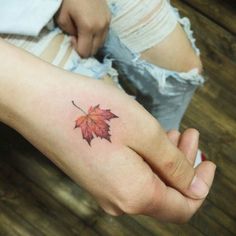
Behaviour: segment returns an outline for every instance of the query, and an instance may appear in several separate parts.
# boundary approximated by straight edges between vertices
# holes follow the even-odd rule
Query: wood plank
[[[207,45],[211,50],[211,55],[209,52],[209,57],[214,57],[214,51],[216,51],[223,56],[228,58],[235,62],[236,60],[236,39],[234,35],[213,22],[205,16],[200,13],[187,5],[182,2],[184,1],[177,0],[173,0],[172,2],[174,6],[175,6],[179,9],[182,16],[186,16],[190,19],[192,27],[194,31],[194,35],[197,39],[197,44],[200,48],[202,44]],[[220,58],[214,60],[217,61],[221,62]]]
[[[10,149],[14,149],[15,153],[10,157],[6,155],[3,159],[9,169],[5,168],[5,174],[0,172],[0,235],[6,236],[19,235],[34,235],[35,227],[30,223],[34,222],[37,229],[44,222],[36,222],[37,216],[42,215],[51,222],[54,228],[57,224],[64,229],[58,233],[63,235],[73,232],[75,236],[84,229],[84,235],[92,235],[90,230],[104,236],[160,235],[200,236],[205,235],[236,235],[236,207],[235,203],[236,189],[235,169],[236,137],[235,125],[236,111],[235,107],[236,101],[236,85],[235,80],[236,68],[235,64],[236,56],[236,45],[235,36],[230,32],[235,32],[235,25],[228,24],[229,18],[234,18],[229,14],[221,14],[229,10],[227,3],[219,0],[210,0],[206,1],[200,0],[184,0],[188,5],[178,0],[172,1],[179,7],[182,13],[191,18],[199,46],[202,51],[202,57],[206,73],[209,78],[204,88],[200,90],[194,98],[190,108],[185,117],[182,128],[195,127],[201,131],[201,147],[218,166],[217,173],[211,193],[204,205],[188,225],[178,226],[170,224],[163,224],[151,218],[142,216],[123,216],[116,218],[105,215],[88,194],[71,181],[52,164],[41,155],[29,149],[29,144],[14,134],[16,133],[6,128],[0,130],[0,147],[0,154],[4,149],[8,154]],[[17,201],[1,201],[3,185],[11,191],[13,195],[17,193]],[[63,220],[56,216],[58,223],[51,219],[55,214],[62,215],[65,210]],[[10,163],[13,167],[11,179],[3,178],[11,170]],[[213,22],[209,18],[217,22],[221,22],[221,26]],[[43,225],[44,233],[47,227]],[[12,199],[10,194],[7,199]],[[32,205],[32,211],[28,209]],[[206,2],[212,4],[207,6]]]
[[[216,163],[218,167],[218,171],[223,175],[227,177],[232,183],[236,184],[235,175],[236,162],[235,157],[236,145],[236,122],[230,117],[229,117],[211,105],[206,103],[205,99],[198,95],[198,92],[194,97],[192,102],[184,118],[182,126],[182,130],[188,127],[193,127],[200,131],[200,145],[202,150],[207,154],[208,158]]]
[[[203,44],[203,39],[199,40],[199,44],[202,51],[201,56],[202,61],[204,65],[204,75],[206,75],[206,79],[210,78],[214,79],[217,84],[221,86],[230,94],[234,94],[234,93],[236,89],[235,79],[236,67],[236,63],[232,61],[228,58],[210,46],[208,45]]]
[[[73,235],[97,235],[94,231],[90,230],[80,219],[63,207],[52,198],[48,196],[45,192],[40,190],[35,184],[29,181],[17,172],[6,163],[0,162],[0,184],[1,188],[0,205],[7,207],[10,211],[14,212],[21,218],[33,225],[35,229],[32,235],[37,235],[36,232],[40,232],[44,235],[56,236]]]
[[[189,224],[189,223],[181,225],[169,224],[159,222],[156,220],[150,217],[146,216],[134,216],[135,220],[146,227],[155,235],[160,235],[171,236],[175,235],[184,236],[190,236],[188,235],[195,236],[200,236],[204,235],[194,226]]]
[[[119,219],[108,215],[104,215],[101,217],[97,218],[97,220],[94,226],[102,236],[141,236],[143,235],[139,232],[137,235],[133,230],[132,228],[125,227],[119,220]],[[150,236],[150,234],[147,234],[147,236]]]
[[[228,116],[222,111],[218,109],[217,110],[217,105],[208,103],[206,98],[203,97],[198,94],[197,93],[195,97],[194,95],[192,106],[191,109],[196,108],[200,113],[201,109],[205,113],[197,115],[202,117],[204,121],[208,122],[212,122],[213,126],[214,124],[216,129],[220,134],[227,134],[228,138],[230,138],[230,141],[234,141],[234,139],[236,136],[236,131],[235,133],[236,127],[236,123],[234,117],[230,116]],[[205,126],[206,130],[207,129],[211,128],[209,126]],[[220,97],[218,101],[219,103],[220,101]],[[216,131],[214,130],[212,129],[212,131]]]
[[[142,236],[144,235],[150,236],[154,236],[158,233],[153,231],[150,227],[147,227],[147,225],[143,223],[138,222],[135,217],[136,216],[128,215],[123,215],[119,217],[118,218],[119,222],[124,226],[130,229],[132,229],[132,233],[133,231],[134,235],[138,235]],[[169,234],[169,232],[166,228],[163,232],[165,235],[168,234]]]
[[[167,235],[172,235],[177,231],[181,233],[182,236],[190,234],[187,232],[192,232],[192,235],[202,235],[193,226],[189,225],[182,226],[172,225],[168,225],[168,227],[158,222],[155,227],[146,229],[146,223],[135,222],[133,219],[126,216],[115,218],[103,213],[97,206],[93,207],[96,204],[91,200],[88,201],[88,197],[81,189],[77,190],[78,186],[75,187],[74,183],[67,180],[67,177],[62,173],[52,164],[36,151],[32,153],[24,147],[22,147],[27,154],[20,154],[20,152],[15,149],[14,156],[9,155],[2,158],[13,165],[17,170],[25,175],[37,184],[38,188],[41,188],[66,207],[73,211],[78,216],[84,220],[96,230],[96,232],[103,233],[103,235],[135,235],[139,236],[146,235],[154,235],[158,227],[160,233]],[[60,189],[62,194],[58,194],[58,189]],[[75,194],[78,190],[80,194]]]
[[[72,208],[68,205],[68,198],[74,198],[75,188],[72,186],[75,184],[69,182],[62,177],[64,173],[57,173],[59,170],[54,166],[48,163],[46,159],[44,160],[42,156],[31,152],[31,155],[24,155],[19,153],[15,153],[16,149],[14,152],[14,156],[7,157],[10,162],[20,171],[26,175],[39,186],[52,195],[56,199],[60,202],[67,207]],[[96,229],[97,232],[103,232],[104,235],[114,235],[112,233],[117,232],[115,235],[119,234],[130,235],[138,235],[142,236],[145,231],[145,235],[155,235],[155,232],[160,232],[160,233],[168,235],[173,235],[173,233],[178,232],[182,235],[189,235],[189,232],[192,232],[192,235],[202,235],[193,226],[189,225],[182,226],[172,225],[168,225],[168,227],[159,222],[158,224],[155,219],[154,221],[157,225],[153,228],[148,227],[148,230],[144,228],[147,227],[146,222],[141,223],[133,221],[131,218],[124,216],[117,218],[112,217],[102,213],[100,209],[89,205],[91,203],[87,202],[86,208],[92,208],[93,214],[89,217],[89,225]],[[77,209],[74,213],[80,217],[84,219],[88,219],[83,213],[80,207],[76,206],[78,203],[73,203],[73,209]],[[80,192],[80,195],[76,196],[76,200],[80,204],[87,201],[87,197],[86,194]],[[56,182],[59,187],[63,193],[64,198],[66,196],[65,200],[61,199],[57,192],[54,185]],[[113,226],[114,227],[110,228],[111,221]],[[28,149],[25,153],[29,153]],[[69,202],[73,202],[70,199]],[[65,184],[63,183],[65,180]],[[159,230],[157,231],[157,227]],[[65,204],[66,199],[67,201]]]
[[[216,172],[215,180],[215,184],[213,186],[210,194],[208,199],[216,205],[216,206],[234,219],[236,219],[236,203],[235,199],[236,193],[236,186],[229,181],[228,179],[224,178]]]
[[[88,220],[93,224],[93,219],[99,211],[99,208],[92,198],[84,191],[80,188],[72,181],[62,172],[41,154],[35,150],[36,151],[31,150],[34,154],[27,153],[27,155],[25,155],[14,152],[14,155],[9,155],[9,152],[7,155],[0,157],[12,165],[18,171],[26,176],[33,182],[43,190],[55,198],[58,202],[71,211],[80,218],[84,220]],[[28,149],[26,152],[29,151],[29,146]]]
[[[236,212],[236,206],[234,202],[234,196],[236,195],[236,191],[233,186],[236,184],[235,177],[235,155],[236,151],[235,129],[232,137],[229,133],[224,131],[224,120],[218,119],[212,121],[212,113],[210,108],[209,110],[209,103],[205,108],[204,104],[207,104],[207,100],[199,104],[199,98],[197,93],[185,117],[182,127],[185,129],[188,127],[195,127],[200,131],[201,137],[200,147],[204,152],[208,154],[208,158],[214,161],[217,165],[217,177],[215,180],[213,187],[212,192],[208,198],[211,200],[212,196],[214,196],[214,203],[215,207],[208,204],[204,209],[205,214],[209,216],[220,225],[222,225],[232,233],[236,234],[236,228],[235,221],[228,214],[228,212]],[[222,193],[227,193],[227,197],[222,197]],[[218,181],[219,180],[229,183],[229,185]],[[219,186],[219,189],[215,190],[215,186]],[[200,220],[199,226],[203,225]],[[212,224],[209,228],[213,228]],[[215,124],[216,121],[219,124]]]
[[[235,77],[236,71],[236,65],[235,61],[236,53],[236,42],[235,37],[231,37],[229,41],[227,39],[231,36],[227,35],[226,39],[222,38],[221,35],[226,35],[222,33],[218,32],[220,28],[216,26],[193,10],[187,7],[179,1],[175,1],[177,6],[180,8],[184,15],[187,15],[191,20],[196,33],[197,43],[201,50],[201,57],[204,65],[206,77],[209,78],[214,79],[214,83],[223,88],[228,93],[224,93],[232,97],[235,93],[236,89]],[[212,30],[208,32],[207,30],[202,32],[197,30],[204,24],[204,28],[212,28]],[[229,54],[225,48],[227,44],[233,47],[232,49],[229,49]]]
[[[14,158],[13,163],[17,165],[19,169],[27,174],[30,172],[31,177],[30,178],[34,179],[35,177],[35,172],[40,173],[44,176],[47,175],[47,178],[51,180],[55,179],[52,183],[61,182],[62,178],[58,176],[54,170],[53,172],[54,166],[49,164],[49,168],[48,166],[44,171],[44,168],[36,168],[37,166],[42,164],[41,161],[45,162],[38,154],[34,157],[30,156],[33,154],[24,157],[25,161],[23,161],[19,166],[19,160],[23,159],[22,158],[19,154]],[[176,228],[172,229],[162,225],[162,224],[157,225],[152,229],[154,233],[155,232],[165,232],[166,235],[170,234],[170,235],[174,232],[176,232]],[[227,211],[232,208],[233,205],[229,204],[227,205],[227,200],[225,204],[225,198],[223,202],[222,199],[219,202],[218,198],[213,202],[217,202],[217,206],[221,207],[224,210],[226,208],[221,206],[226,205],[226,207]],[[195,124],[199,123],[202,124],[201,120],[197,115],[197,114],[201,114],[195,107],[191,106],[193,110],[191,114],[193,113],[193,117],[197,119],[192,122]],[[108,226],[109,223],[105,217],[105,221],[104,219],[100,219],[99,223],[97,224],[98,230],[100,230],[104,228],[104,226],[105,222]],[[231,192],[230,188],[224,187],[228,185],[223,184],[221,188],[221,191],[226,192],[226,191],[230,193]],[[95,211],[94,215],[98,214],[98,217],[95,216],[92,222],[97,222],[97,221],[101,216],[98,212],[96,213]],[[48,184],[48,181],[43,178],[40,182],[36,181],[37,184],[42,185],[46,182]],[[207,120],[210,120],[210,121],[209,125],[205,123],[203,123],[203,127],[207,126],[208,127],[212,127],[212,122],[207,116]],[[52,191],[53,187],[54,186],[48,185],[47,191]],[[30,164],[31,159],[35,159],[38,160],[30,165]],[[220,145],[215,143],[212,145],[213,151],[215,146],[219,146]],[[178,232],[182,230],[182,235],[187,230],[182,228]],[[212,137],[207,137],[207,139],[212,139],[214,140],[215,135],[213,133],[213,137],[211,138]],[[21,146],[22,150],[26,150],[26,147],[22,146],[22,143]],[[67,183],[65,184],[67,187],[67,191],[69,191],[70,187],[69,188]],[[202,105],[198,105],[198,109],[202,109]],[[230,199],[234,196],[230,195],[232,196],[229,198],[229,202],[233,202]],[[121,232],[124,232],[127,231],[122,228]],[[211,134],[212,132],[207,131],[208,135]],[[218,129],[219,127],[223,130],[225,130],[221,127],[217,125]],[[148,223],[145,223],[141,225],[145,225]],[[210,110],[209,109],[208,106],[206,109]],[[75,204],[74,206],[71,208],[75,208]],[[36,178],[38,178],[37,175],[36,173]],[[56,178],[52,176],[54,176],[55,174]],[[202,222],[198,220],[197,222]],[[191,120],[191,117],[188,119]],[[224,226],[227,227],[227,224]],[[218,121],[217,119],[214,121]],[[27,165],[29,166],[27,169]],[[149,229],[150,231],[150,227],[148,227]],[[65,189],[60,185],[63,188],[61,189]],[[62,194],[65,195],[66,193]]]
[[[6,206],[0,201],[0,235],[3,236],[45,236],[45,235],[35,229],[35,227],[23,219],[13,211]]]
[[[235,214],[231,214],[236,211],[236,207],[234,201],[234,197],[236,193],[234,186],[235,182],[235,169],[236,137],[235,127],[236,111],[235,106],[236,102],[236,86],[235,79],[236,69],[235,62],[236,54],[235,41],[235,36],[215,23],[208,19],[208,15],[204,16],[182,2],[177,0],[174,3],[180,10],[182,14],[188,16],[191,20],[197,41],[197,45],[200,47],[202,54],[202,59],[205,66],[205,70],[208,80],[203,88],[201,88],[195,96],[189,108],[182,124],[182,129],[189,127],[194,127],[200,130],[201,136],[200,147],[209,155],[207,156],[218,165],[217,174],[212,190],[205,205],[193,219],[190,224],[192,224],[207,235],[215,235],[216,231],[221,235],[227,235],[236,234],[235,223]],[[198,1],[192,1],[184,1],[193,4]],[[225,229],[220,234],[221,226]],[[205,1],[204,5],[210,2]],[[204,214],[201,218],[202,211]]]
[[[204,203],[204,207],[201,208],[199,214],[198,214],[191,220],[190,224],[192,224],[198,229],[202,232],[206,233],[205,228],[205,223],[203,222],[207,215],[207,221],[213,221],[213,222],[209,228],[211,228],[206,230],[210,231],[212,232],[208,234],[210,235],[215,235],[212,231],[216,229],[218,227],[222,227],[227,231],[225,231],[227,234],[224,235],[228,235],[228,234],[227,230],[231,234],[236,235],[236,228],[235,219],[232,218],[220,209],[219,210],[218,205],[213,204],[211,201],[207,200]],[[215,224],[217,224],[216,228],[211,226]]]
[[[205,235],[224,235],[231,236],[235,235],[234,233],[229,231],[230,230],[225,227],[222,227],[222,224],[220,224],[213,218],[205,213],[202,209],[206,208],[207,207],[209,210],[209,206],[213,206],[211,205],[206,206],[206,204],[208,203],[204,203],[203,207],[198,212],[198,214],[191,219],[190,224],[194,225],[195,226]],[[222,218],[221,221],[223,221],[226,219]],[[233,226],[234,225],[230,225],[231,229]],[[218,215],[219,218],[222,215]],[[206,212],[206,209],[205,210]]]
[[[29,155],[29,148],[27,151],[28,155],[17,154],[14,152],[14,156],[9,155],[1,158],[10,163],[20,172],[25,175],[39,187],[37,188],[41,188],[49,194],[55,199],[64,207],[68,208],[77,216],[85,222],[89,226],[93,228],[96,232],[100,232],[103,235],[110,235],[113,231],[114,235],[133,235],[132,230],[122,225],[117,218],[109,216],[105,213],[98,207],[96,203],[86,192],[73,182],[66,176],[55,166],[41,155],[40,153],[35,150],[35,155]],[[111,220],[113,226],[111,229]]]
[[[222,2],[221,0],[206,0],[208,1],[202,0],[184,0],[182,1],[186,3],[199,11],[209,18],[214,21],[219,25],[223,27],[229,31],[236,34],[236,2],[233,0],[227,0]]]
[[[224,87],[218,84],[217,81],[210,77],[201,88],[197,90],[197,95],[203,98],[208,104],[212,106],[219,111],[223,111],[224,116],[231,117],[231,119],[232,119],[236,120],[236,111],[235,107],[236,101],[236,95],[232,93],[228,92],[228,90]],[[225,81],[226,84],[229,81]]]
[[[101,226],[100,222],[97,226],[100,230],[106,226],[103,226],[107,224],[107,227],[110,227],[108,226],[109,224],[109,220],[108,223],[106,219],[105,222],[104,219],[102,221],[106,223],[103,223]],[[222,185],[221,191],[230,193],[230,191],[227,191],[227,187],[225,191],[224,186],[226,185]],[[224,202],[223,204],[219,201],[218,200],[216,201],[215,202],[217,206],[219,205],[223,206]],[[166,228],[166,226],[164,226],[164,229],[163,229],[166,234],[169,232],[170,234],[171,236],[171,234]],[[198,121],[200,121],[197,116],[197,121],[194,121],[194,123],[201,123],[199,124],[203,123]],[[203,127],[212,127],[209,122],[209,125],[203,125]],[[228,210],[232,209],[233,205],[231,207],[227,207],[227,211]],[[197,114],[202,114],[198,111],[196,111]],[[210,117],[207,117],[207,120],[211,120]],[[124,232],[123,228],[121,231],[122,232]],[[195,111],[196,109],[194,108],[193,110]],[[193,117],[194,117],[197,115],[195,114]],[[207,105],[207,109],[208,111],[208,107]],[[214,145],[214,147],[216,146],[218,145]],[[37,171],[36,169],[33,171]],[[15,159],[14,164],[16,161]],[[230,195],[234,196],[233,194]],[[22,147],[23,149],[25,148],[23,147]],[[42,171],[40,170],[39,170],[40,172]],[[215,136],[214,133],[213,135]],[[197,221],[200,222],[202,221]],[[201,107],[200,105],[199,107]],[[223,217],[222,219],[224,219]],[[219,121],[220,123],[220,120]],[[163,228],[163,225],[162,226]]]

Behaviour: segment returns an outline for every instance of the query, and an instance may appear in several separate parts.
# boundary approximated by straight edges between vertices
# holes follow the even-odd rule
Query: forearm
[[[39,98],[49,92],[48,88],[53,88],[57,89],[57,81],[65,79],[68,72],[59,69],[46,63],[26,52],[11,45],[7,43],[3,40],[0,40],[0,48],[1,52],[0,57],[0,120],[5,123],[12,125],[12,120],[15,116],[19,116],[26,113],[27,111],[28,104],[33,104],[37,107],[40,107]],[[77,81],[79,77],[81,76],[77,76]]]
[[[10,81],[13,81],[13,77],[16,77],[17,73],[16,72],[18,66],[18,62],[15,66],[13,63],[15,62],[17,53],[13,53],[12,47],[8,44],[3,41],[5,40],[0,39],[0,48],[1,52],[0,57],[0,120],[6,122],[7,122],[10,111],[9,100],[9,99],[11,95],[13,100],[14,98],[14,90],[9,88],[16,86]]]
[[[0,119],[8,124],[10,116],[14,116],[13,114],[20,110],[23,100],[31,99],[28,93],[32,90],[33,83],[31,82],[38,83],[36,78],[42,74],[42,68],[45,65],[39,61],[32,56],[21,50],[7,43],[3,40],[0,40],[0,51],[1,49],[0,59]],[[26,91],[26,87],[29,87],[28,91]],[[37,66],[35,61],[38,61]]]
[[[74,122],[76,118],[73,113],[75,112],[71,103],[72,99],[79,99],[82,105],[87,96],[85,91],[86,87],[83,83],[85,77],[68,72],[53,66],[41,60],[22,50],[8,44],[4,41],[0,39],[0,48],[1,52],[0,57],[0,121],[8,125],[16,130],[20,133],[42,152],[47,156],[66,172],[70,175],[69,171],[66,169],[67,164],[61,164],[53,150],[58,150],[62,153],[67,149],[67,145],[77,147],[81,151],[83,148],[83,140],[78,143],[76,138],[72,138],[79,132],[74,132]],[[68,163],[75,163],[69,157],[69,153],[65,153]],[[77,170],[79,170],[79,166],[80,157],[76,161]]]
[[[0,120],[18,131],[37,147],[44,153],[55,161],[56,158],[50,154],[50,146],[55,148],[58,144],[58,137],[64,140],[64,147],[60,151],[66,150],[67,145],[77,147],[81,150],[85,149],[89,150],[85,140],[80,137],[80,130],[74,130],[75,120],[78,116],[78,112],[71,102],[74,100],[87,111],[90,106],[101,104],[101,106],[114,109],[114,103],[112,100],[112,108],[107,98],[116,93],[112,90],[121,91],[112,86],[72,73],[63,70],[46,63],[24,51],[8,44],[1,40],[0,45],[1,54],[0,57]]]
[[[154,216],[160,219],[177,221],[181,215],[186,221],[200,205],[202,201],[198,200],[190,206],[190,201],[177,191],[168,187],[172,186],[187,195],[202,199],[206,196],[212,181],[215,167],[209,163],[195,171],[179,150],[169,142],[164,132],[154,118],[141,106],[120,90],[112,86],[96,80],[88,79],[57,68],[5,43],[0,40],[0,120],[17,130],[67,174],[91,193],[106,211],[117,214],[124,212],[136,214],[140,213]],[[198,183],[193,191],[189,187],[195,175],[205,176],[202,172],[211,174],[202,181],[203,187]],[[100,106],[102,110],[90,117],[87,111]],[[84,123],[84,132],[77,122],[81,117]],[[159,178],[158,174],[168,183],[167,187]],[[116,115],[110,117],[110,111]],[[90,135],[89,142],[86,135]],[[72,100],[76,102],[73,106]]]

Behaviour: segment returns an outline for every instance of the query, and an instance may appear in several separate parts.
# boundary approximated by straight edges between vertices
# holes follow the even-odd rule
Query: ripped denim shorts
[[[197,69],[182,73],[165,69],[152,64],[140,58],[140,53],[145,50],[154,46],[172,32],[178,22],[181,24],[189,39],[196,53],[199,54],[199,50],[196,48],[189,21],[187,18],[181,18],[178,13],[177,9],[173,8],[167,0],[142,0],[138,1],[128,0],[107,0],[112,13],[112,20],[110,30],[106,41],[102,51],[105,56],[102,63],[94,58],[83,59],[72,49],[62,67],[66,70],[92,77],[99,80],[108,74],[118,84],[118,76],[117,71],[113,69],[112,64],[116,65],[119,75],[128,80],[145,96],[149,97],[149,102],[148,106],[149,110],[158,120],[166,130],[174,129],[178,129],[180,122],[196,88],[204,82],[203,77],[199,74]],[[15,45],[23,48],[35,55],[40,56],[50,43],[57,35],[62,33],[60,29],[56,27],[52,24],[48,24],[42,31],[37,38],[26,36],[17,36],[13,35],[3,36],[6,40]],[[59,65],[70,47],[70,36],[64,35],[59,49],[52,62],[55,66]],[[140,25],[136,22],[143,22]]]
[[[188,72],[184,73],[169,70],[159,67],[141,59],[141,52],[154,46],[157,44],[174,30],[177,22],[182,26],[196,54],[199,55],[200,51],[196,46],[190,26],[190,22],[188,18],[181,18],[177,9],[172,7],[167,0],[145,0],[140,2],[129,0],[110,0],[113,15],[112,26],[109,36],[103,50],[105,55],[109,58],[113,59],[115,66],[118,70],[120,75],[126,80],[130,82],[140,91],[142,103],[146,105],[148,110],[154,115],[166,130],[174,129],[178,129],[182,118],[193,95],[197,87],[204,83],[204,78],[199,74],[198,69],[194,69]],[[138,24],[135,22],[143,22],[143,24]]]

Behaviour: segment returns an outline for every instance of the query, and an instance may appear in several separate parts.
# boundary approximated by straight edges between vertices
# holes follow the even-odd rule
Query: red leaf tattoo
[[[109,132],[110,131],[110,127],[108,123],[107,122],[114,118],[118,118],[118,116],[117,116],[110,111],[110,109],[100,109],[99,105],[93,106],[95,107],[90,107],[87,113],[79,107],[72,100],[72,104],[77,108],[84,113],[84,115],[77,118],[75,122],[75,128],[76,128],[80,127],[82,134],[83,138],[83,140],[84,138],[91,147],[91,142],[94,137],[94,136],[99,137],[103,140],[103,138],[111,142],[110,138],[111,136]]]

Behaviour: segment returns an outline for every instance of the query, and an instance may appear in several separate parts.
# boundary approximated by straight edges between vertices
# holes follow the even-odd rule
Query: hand
[[[17,129],[58,166],[74,180],[91,193],[103,209],[108,213],[113,215],[128,214],[143,214],[155,217],[160,220],[179,223],[187,221],[200,207],[208,192],[212,183],[215,167],[212,162],[204,162],[194,170],[193,163],[198,145],[198,133],[194,130],[188,130],[181,135],[172,131],[168,135],[169,139],[153,117],[140,105],[119,90],[98,81],[90,80],[78,81],[78,77],[61,72],[56,75],[55,86],[51,80],[46,91],[34,91],[34,95],[27,95],[28,100],[33,97],[33,104],[42,104],[35,110],[30,103],[22,107],[28,107],[22,121],[22,117],[17,119]],[[91,140],[91,146],[82,137],[80,128],[74,129],[75,119],[84,114],[71,103],[72,98],[84,110],[99,103],[101,108],[109,109],[119,117],[110,121],[111,143],[105,139],[95,138]],[[190,187],[195,175],[203,183],[195,183]]]
[[[181,135],[177,132],[170,132],[167,136],[158,123],[143,107],[119,89],[105,83],[73,74],[49,65],[30,55],[0,41],[0,46],[3,56],[0,55],[0,100],[0,120],[17,130],[74,180],[91,193],[104,210],[113,215],[118,215],[123,213],[134,214],[143,214],[153,216],[160,220],[171,222],[185,222],[197,211],[207,194],[213,181],[215,166],[212,162],[204,161],[195,170],[192,164],[194,160],[198,144],[198,133],[194,130],[188,130]],[[102,109],[108,109],[119,117],[109,120],[111,138],[110,142],[95,136],[89,144],[82,136],[80,127],[75,128],[75,121],[85,113],[80,109],[86,110],[91,106],[96,106],[98,103]],[[104,135],[103,131],[108,131],[105,125],[96,121],[102,126],[96,132]],[[12,64],[18,64],[17,70],[12,70]],[[88,122],[95,130],[94,121]],[[73,99],[80,110],[71,103]],[[89,130],[85,130],[87,135]]]
[[[73,39],[73,43],[75,48],[81,56],[86,58],[95,55],[99,48],[104,44],[109,27],[111,17],[109,9],[107,5],[106,0],[64,0],[60,9],[56,17],[56,21],[59,26],[63,30],[67,33],[74,36]]]

